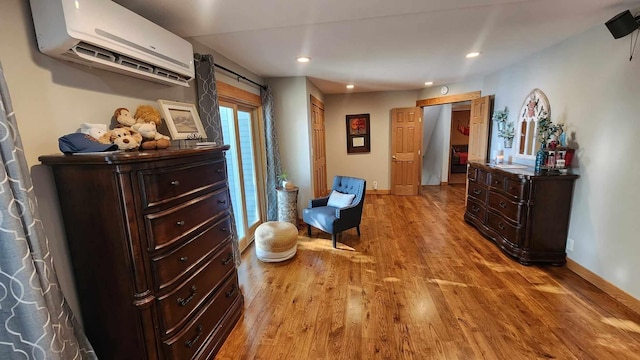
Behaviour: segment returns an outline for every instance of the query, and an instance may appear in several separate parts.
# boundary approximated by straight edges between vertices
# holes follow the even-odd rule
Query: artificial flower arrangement
[[[514,137],[515,137],[515,126],[513,121],[508,121],[508,116],[509,112],[507,106],[502,110],[496,110],[493,115],[492,120],[498,124],[498,137],[505,139],[505,147],[510,148]]]

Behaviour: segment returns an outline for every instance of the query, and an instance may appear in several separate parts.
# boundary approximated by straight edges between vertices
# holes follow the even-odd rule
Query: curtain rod
[[[242,79],[251,83],[265,90],[267,89],[267,86],[258,83],[250,79],[249,79],[242,75],[234,71],[220,65],[214,63],[214,66],[237,76],[239,82],[239,79]]]

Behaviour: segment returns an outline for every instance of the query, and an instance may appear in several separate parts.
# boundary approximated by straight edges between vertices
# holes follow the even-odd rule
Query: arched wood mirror
[[[516,126],[516,157],[527,159],[535,159],[536,152],[540,148],[540,144],[536,139],[537,124],[540,114],[544,112],[550,117],[550,109],[549,102],[545,94],[539,89],[534,89],[526,96],[518,116],[518,122]]]

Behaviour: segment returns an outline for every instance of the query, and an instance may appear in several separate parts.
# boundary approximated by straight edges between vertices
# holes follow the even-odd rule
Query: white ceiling
[[[425,81],[433,81],[435,85],[460,81],[470,77],[485,75],[516,62],[534,53],[595,26],[604,26],[604,22],[621,11],[640,6],[639,0],[264,0],[114,0],[120,4],[185,38],[192,38],[262,77],[308,76],[324,94],[371,91],[423,89]],[[307,64],[296,63],[296,56],[309,55],[313,60]],[[465,59],[466,53],[479,50],[483,55],[474,59]],[[344,88],[347,83],[356,84],[354,91]]]

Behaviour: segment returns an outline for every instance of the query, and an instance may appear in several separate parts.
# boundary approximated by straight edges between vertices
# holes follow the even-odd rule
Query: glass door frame
[[[240,251],[244,251],[251,243],[254,239],[255,230],[266,218],[266,197],[265,186],[266,158],[263,121],[261,100],[260,96],[224,83],[218,82],[218,91],[219,105],[224,107],[233,108],[236,121],[238,110],[251,113],[252,121],[252,126],[251,130],[254,147],[252,157],[256,174],[256,186],[258,202],[258,210],[259,218],[256,224],[249,226],[247,219],[246,209],[242,214],[245,226],[245,237],[240,240]],[[237,120],[234,124],[235,128],[236,144],[240,143]],[[241,172],[239,181],[242,189],[244,188],[244,176]],[[244,190],[243,189],[241,196],[245,205],[246,199]],[[239,151],[237,154],[241,165],[242,160]]]

